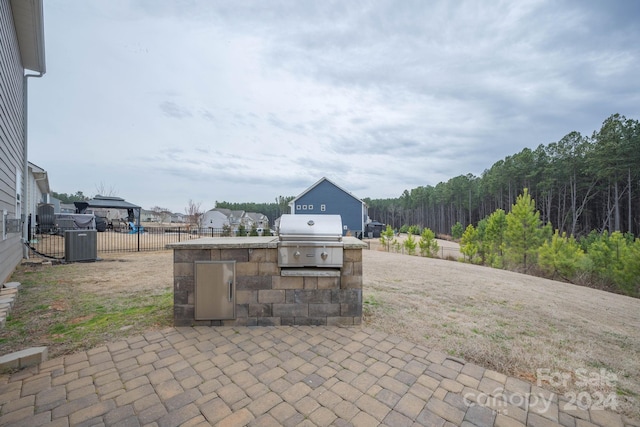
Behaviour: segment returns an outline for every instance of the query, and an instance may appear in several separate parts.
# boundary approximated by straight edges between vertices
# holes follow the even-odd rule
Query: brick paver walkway
[[[376,426],[569,426],[573,427],[638,425],[612,412],[600,410],[567,410],[566,402],[554,394],[523,381],[497,373],[372,329],[327,327],[259,327],[255,328],[187,327],[154,332],[45,362],[40,367],[0,377],[0,425],[33,426],[45,425],[64,426],[186,426],[209,425],[232,426]]]

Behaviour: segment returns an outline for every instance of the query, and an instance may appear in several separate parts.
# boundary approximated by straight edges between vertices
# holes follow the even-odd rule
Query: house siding
[[[27,220],[31,217],[31,231],[32,235],[28,237],[31,239],[36,227],[36,220],[38,212],[38,206],[42,203],[48,203],[48,192],[44,192],[40,189],[45,188],[39,185],[39,181],[34,175],[34,165],[29,164],[29,171],[27,179],[27,195],[26,199],[27,207]],[[45,172],[41,169],[37,168],[35,172]]]
[[[8,1],[0,0],[0,217],[3,211],[7,212],[9,218],[19,218],[21,213],[16,211],[16,195],[21,193],[21,182],[16,182],[19,174],[24,181],[28,173],[23,171],[24,165],[23,149],[24,145],[22,128],[23,124],[23,77],[24,71],[22,67],[17,39],[10,5]],[[0,283],[4,283],[10,276],[22,258],[21,233],[10,233],[3,238],[4,221],[0,218]]]
[[[202,226],[205,227],[215,229],[222,229],[225,225],[229,226],[229,221],[227,217],[224,213],[214,210],[210,210],[204,214],[202,222]]]
[[[363,231],[363,211],[362,202],[350,194],[341,189],[329,181],[324,180],[309,191],[298,198],[294,200],[293,211],[297,214],[336,214],[341,215],[343,224],[351,233]],[[343,230],[343,234],[346,234],[347,230]],[[324,205],[325,210],[322,210],[322,205]]]

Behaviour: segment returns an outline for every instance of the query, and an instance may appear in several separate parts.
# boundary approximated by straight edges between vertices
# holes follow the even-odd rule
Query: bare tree
[[[104,182],[101,181],[99,185],[96,185],[96,195],[99,195],[108,197],[112,197],[117,196],[117,192],[114,186],[111,186],[107,187]]]
[[[203,213],[201,210],[201,202],[196,203],[190,199],[187,208],[185,208],[185,212],[187,216],[187,222],[192,225],[195,225],[196,227],[200,227],[200,223],[202,219]]]

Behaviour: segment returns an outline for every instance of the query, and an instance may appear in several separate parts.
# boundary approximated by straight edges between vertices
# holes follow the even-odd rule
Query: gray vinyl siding
[[[293,208],[295,213],[300,214],[336,214],[341,216],[343,225],[348,229],[343,231],[343,236],[348,231],[353,232],[363,232],[362,202],[353,196],[325,179],[303,195],[295,199]]]
[[[5,240],[2,235],[2,211],[7,210],[9,218],[16,218],[20,216],[20,212],[16,212],[16,194],[21,192],[20,183],[16,183],[16,172],[20,171],[22,179],[26,179],[27,172],[22,171],[24,165],[23,152],[22,113],[23,76],[24,72],[21,62],[19,50],[10,4],[8,0],[0,0],[0,283],[7,281],[15,268],[20,263],[22,256],[21,233],[10,233]]]

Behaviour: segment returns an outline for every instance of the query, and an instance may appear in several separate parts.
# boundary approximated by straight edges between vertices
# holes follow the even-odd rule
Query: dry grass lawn
[[[640,300],[615,294],[507,271],[456,262],[370,250],[364,252],[364,284],[365,320],[368,325],[502,372],[535,382],[537,371],[570,375],[564,387],[545,386],[560,392],[585,392],[594,397],[598,391],[607,396],[614,392],[623,412],[638,418],[640,414],[638,403],[640,392]],[[579,376],[592,378],[591,387],[581,388]],[[618,379],[607,383],[605,376]]]
[[[382,252],[373,239],[371,249],[363,251],[365,323],[369,326],[451,354],[510,375],[517,376],[535,382],[537,369],[568,375],[565,387],[556,387],[556,391],[581,392],[585,389],[594,398],[599,391],[607,396],[614,392],[621,411],[635,418],[640,418],[640,300],[619,295],[530,276],[457,262]],[[78,292],[90,293],[97,297],[165,292],[172,288],[172,253],[168,251],[103,255],[103,262],[45,267],[21,266],[20,270],[69,269],[60,279],[60,286],[71,286]],[[44,334],[33,333],[23,345],[57,345]],[[595,378],[587,389],[580,388],[580,375]],[[614,381],[595,381],[603,375],[614,375]],[[139,333],[138,328],[128,328],[125,333]],[[0,343],[0,353],[5,354],[7,349]],[[551,389],[553,384],[544,384]],[[55,354],[55,347],[49,350]]]

